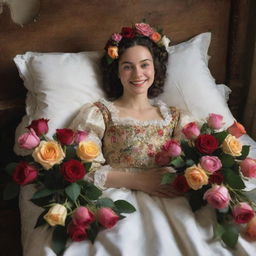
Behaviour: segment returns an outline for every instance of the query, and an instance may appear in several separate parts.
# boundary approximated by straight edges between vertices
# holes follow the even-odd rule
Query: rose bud
[[[195,142],[195,145],[199,152],[203,153],[204,154],[211,154],[218,148],[218,144],[219,144],[217,139],[213,136],[208,134],[201,134],[203,135],[199,135]]]
[[[199,166],[193,165],[185,170],[185,175],[184,173],[187,182],[190,188],[194,189],[192,190],[197,190],[201,188],[202,188],[203,185],[207,185],[208,183],[208,177],[203,169]]]
[[[42,136],[42,135],[47,133],[49,128],[48,127],[48,121],[50,120],[46,119],[40,118],[42,119],[34,120],[33,120],[29,126],[26,128],[30,129],[32,128],[39,137]]]
[[[40,138],[36,135],[35,131],[31,128],[29,131],[21,135],[18,139],[18,141],[19,147],[30,150],[38,146],[40,142]]]
[[[104,227],[109,229],[113,227],[118,222],[119,218],[119,217],[111,208],[107,208],[103,207],[104,208],[100,208],[97,213],[97,217],[100,224]]]
[[[78,130],[77,132],[76,130],[75,137],[75,143],[78,144],[82,141],[84,141],[88,136],[88,132],[84,131],[82,131]]]
[[[188,139],[192,139],[192,140],[196,139],[199,135],[200,134],[200,130],[198,126],[195,122],[191,122],[187,124],[183,127],[182,132],[185,136]]]
[[[101,151],[98,145],[95,143],[91,141],[81,141],[78,146],[77,149],[77,156],[82,160],[86,162],[89,162],[93,160],[99,155]]]
[[[72,159],[68,161],[64,163],[63,163],[60,169],[61,174],[64,176],[65,180],[72,183],[83,178],[86,172],[85,168],[84,167],[82,163],[77,160]]]
[[[66,128],[62,129],[56,129],[56,135],[59,142],[63,145],[71,145],[73,143],[75,134],[73,130],[71,129]]]
[[[208,204],[217,209],[223,209],[227,207],[228,207],[230,200],[231,199],[227,188],[224,186],[214,185],[212,188],[206,191],[203,197],[203,199],[207,200]]]
[[[82,226],[87,226],[92,223],[95,219],[95,217],[93,213],[87,208],[82,206],[79,206],[74,212],[72,216],[72,220],[75,225]]]
[[[254,211],[251,206],[247,203],[245,202],[241,202],[234,207],[232,213],[233,211],[233,216],[236,223],[241,224],[249,222],[254,216],[255,215]]]
[[[86,227],[78,225],[76,225],[72,222],[70,222],[68,226],[68,227],[67,231],[72,241],[76,241],[77,242],[85,240],[87,237],[87,231]]]
[[[157,152],[155,155],[155,161],[158,165],[163,166],[165,166],[169,164],[170,162],[170,157],[166,151],[159,151],[161,152]]]
[[[234,122],[228,129],[228,131],[229,133],[237,138],[241,137],[244,134],[246,134],[246,131],[243,125],[235,121]]]
[[[222,164],[219,158],[215,156],[203,156],[202,158],[201,156],[200,163],[201,167],[205,170],[211,173],[211,174],[214,173],[214,172],[219,170],[222,166]]]
[[[221,115],[216,114],[212,113],[210,113],[208,118],[207,123],[210,128],[218,130],[219,129],[223,126],[223,116]]]
[[[65,226],[65,222],[67,214],[67,208],[60,204],[56,204],[50,208],[46,215],[43,217],[47,223],[51,226],[62,225],[60,226]]]
[[[174,189],[179,192],[182,193],[187,193],[190,188],[184,175],[177,175],[172,184]]]
[[[214,172],[212,175],[209,176],[209,184],[218,184],[218,185],[222,184],[222,183],[224,180],[224,175],[219,171]]]
[[[241,171],[245,177],[254,178],[256,178],[256,160],[255,160],[251,158],[247,158],[245,159],[240,163]]]
[[[24,162],[20,162],[16,167],[12,175],[12,179],[17,183],[21,185],[25,185],[32,182],[33,181],[37,178],[38,174],[37,170],[34,166],[27,164],[29,163]]]
[[[222,146],[223,152],[232,156],[240,156],[242,151],[242,145],[238,139],[230,134],[224,139]]]
[[[180,155],[181,153],[181,147],[179,143],[172,139],[170,140],[168,140],[163,146],[163,150],[167,152],[170,157],[176,157]]]
[[[245,231],[247,236],[252,240],[256,240],[256,216],[252,218],[249,222],[246,227],[246,231]]]

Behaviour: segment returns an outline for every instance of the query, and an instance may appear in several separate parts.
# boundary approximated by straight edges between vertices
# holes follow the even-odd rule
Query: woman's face
[[[119,61],[119,77],[123,86],[123,90],[124,94],[130,95],[147,94],[147,92],[154,80],[155,71],[154,68],[153,58],[150,52],[147,47],[137,45],[129,48],[123,53]]]

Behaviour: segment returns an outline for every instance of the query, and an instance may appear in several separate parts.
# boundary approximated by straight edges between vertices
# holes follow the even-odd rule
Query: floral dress
[[[108,172],[113,168],[124,171],[144,171],[157,166],[154,157],[165,141],[179,134],[179,113],[175,108],[169,107],[162,102],[154,102],[162,116],[162,120],[140,121],[129,118],[119,118],[118,111],[112,103],[103,99],[93,104],[87,104],[82,107],[80,112],[71,125],[72,129],[86,130],[90,132],[90,138],[102,146],[102,152],[93,163],[94,181],[96,185],[104,189],[103,195],[114,200],[127,200],[136,208],[136,212],[129,214],[111,229],[100,231],[93,245],[90,241],[70,242],[63,255],[68,256],[161,256],[228,256],[255,255],[256,243],[251,243],[240,237],[236,250],[230,250],[226,248],[218,241],[213,239],[213,227],[216,223],[214,210],[207,206],[193,214],[187,201],[184,197],[164,198],[149,195],[143,192],[126,189],[104,188],[104,184]],[[33,230],[32,218],[35,222],[37,218],[35,206],[32,204],[28,205],[28,200],[33,192],[27,193],[21,193],[20,202],[23,209],[21,218],[30,221],[30,230],[24,230],[24,227],[28,229],[29,225],[23,226],[23,246],[27,256],[55,256],[49,245],[51,238],[45,226]]]

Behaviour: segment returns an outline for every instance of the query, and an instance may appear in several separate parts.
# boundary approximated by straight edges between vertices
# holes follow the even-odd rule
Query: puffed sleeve
[[[89,134],[87,139],[96,142],[102,149],[102,139],[104,135],[105,129],[105,124],[104,119],[102,113],[98,107],[91,103],[83,105],[78,114],[73,120],[69,128],[76,130],[87,131]],[[97,158],[93,162],[90,171],[89,175],[87,175],[87,179],[93,180],[94,184],[101,189],[105,189],[105,184],[107,176],[107,173],[111,170],[110,166],[105,164],[105,159],[101,151]]]

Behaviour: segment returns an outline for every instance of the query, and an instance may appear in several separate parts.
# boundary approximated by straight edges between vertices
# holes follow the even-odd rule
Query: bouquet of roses
[[[256,178],[256,160],[248,157],[249,150],[249,146],[240,144],[242,143],[237,139],[246,132],[243,126],[237,122],[225,130],[221,130],[223,123],[223,116],[215,114],[210,114],[206,121],[201,127],[195,122],[190,122],[183,127],[182,132],[185,138],[179,142],[173,139],[168,141],[163,145],[162,150],[155,155],[156,162],[162,165],[169,165],[173,167],[177,170],[175,174],[168,173],[163,176],[162,184],[172,184],[175,190],[186,195],[193,211],[197,210],[208,203],[211,206],[216,209],[217,225],[214,231],[216,238],[223,240],[225,244],[232,248],[236,245],[240,231],[243,229],[249,238],[255,240],[256,238],[256,189],[249,191],[245,191],[245,185],[244,181],[250,178]]]
[[[46,136],[48,129],[48,120],[44,119],[35,120],[26,128],[29,130],[18,138],[18,143],[21,148],[32,150],[32,154],[26,157],[19,163],[11,163],[7,165],[6,170],[12,177],[12,181],[6,187],[4,193],[4,199],[10,199],[18,195],[21,186],[33,183],[38,190],[32,196],[31,201],[44,209],[42,213],[38,218],[35,228],[44,224],[48,225],[54,229],[52,239],[52,248],[58,255],[65,249],[65,245],[68,238],[74,241],[81,241],[87,239],[94,241],[99,231],[103,228],[111,228],[121,219],[125,217],[121,213],[131,213],[135,211],[135,208],[125,200],[121,200],[113,201],[109,198],[105,198],[101,197],[102,193],[89,179],[83,179],[90,169],[92,162],[100,153],[100,149],[98,145],[92,141],[88,141],[88,133],[84,131],[75,131],[66,128],[62,129],[57,129],[51,140]]]

